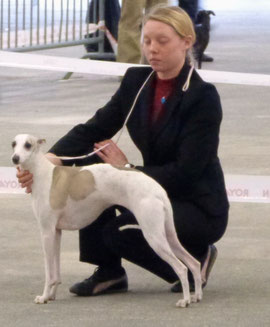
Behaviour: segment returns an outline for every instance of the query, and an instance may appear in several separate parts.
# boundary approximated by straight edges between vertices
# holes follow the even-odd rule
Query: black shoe
[[[215,262],[218,254],[217,248],[213,245],[210,245],[208,249],[208,251],[207,256],[203,265],[202,266],[202,286],[205,287],[208,281],[209,276]]]
[[[208,279],[213,266],[216,260],[218,252],[216,247],[214,245],[210,245],[208,249],[208,251],[205,262],[202,266],[202,288],[204,288],[207,284]],[[171,292],[178,293],[182,293],[182,286],[180,281],[177,281],[171,288]],[[194,292],[195,288],[193,279],[192,281],[189,281],[190,289],[191,292]]]
[[[77,283],[70,287],[69,291],[74,294],[81,296],[95,296],[99,295],[120,292],[126,292],[128,289],[128,281],[127,276],[124,269],[122,268],[121,272],[115,274],[109,273],[100,268],[97,268],[92,276],[79,283]]]

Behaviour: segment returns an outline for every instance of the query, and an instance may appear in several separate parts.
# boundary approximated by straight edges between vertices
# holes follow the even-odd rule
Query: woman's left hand
[[[94,150],[97,150],[104,146],[104,145],[108,144],[110,144],[98,152],[97,153],[98,156],[106,163],[107,163],[118,166],[123,166],[128,163],[128,161],[125,155],[119,148],[112,140],[105,140],[94,144]]]

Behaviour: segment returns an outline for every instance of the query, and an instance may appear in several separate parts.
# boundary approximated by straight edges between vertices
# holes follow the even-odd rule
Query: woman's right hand
[[[33,175],[27,170],[21,170],[18,166],[16,177],[17,177],[20,184],[22,188],[26,188],[25,192],[27,193],[31,193],[32,191]]]

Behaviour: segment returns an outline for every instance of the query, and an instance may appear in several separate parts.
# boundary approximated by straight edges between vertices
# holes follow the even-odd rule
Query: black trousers
[[[118,38],[118,24],[120,19],[121,9],[118,0],[105,0],[104,5],[104,19],[107,27],[113,36],[117,41]],[[99,14],[99,3],[97,0],[93,0],[90,2],[89,11],[87,14],[86,21],[90,23],[93,23],[98,24],[98,21],[99,20],[95,19],[99,17],[98,12]],[[111,45],[107,38],[105,38],[104,49],[105,52],[113,52]],[[95,44],[87,44],[86,47],[88,52],[97,51],[98,46]],[[96,8],[97,12],[94,16],[94,14],[95,10],[93,9]]]
[[[172,268],[155,253],[143,237],[141,230],[137,229],[125,229],[120,232],[119,228],[128,224],[137,224],[136,220],[133,214],[125,208],[119,208],[121,214],[116,216],[116,207],[111,207],[103,212],[103,214],[93,223],[80,231],[80,260],[103,267],[109,270],[117,270],[121,265],[121,259],[124,258],[129,261],[142,267],[160,277],[166,281],[172,283],[178,279]],[[226,230],[228,214],[208,217],[200,208],[189,202],[172,202],[174,213],[175,226],[180,241],[185,248],[195,257],[202,262],[204,261],[209,245],[214,243],[220,239]]]
[[[198,10],[198,0],[179,0],[179,6],[187,12],[191,18],[194,23],[195,23]]]

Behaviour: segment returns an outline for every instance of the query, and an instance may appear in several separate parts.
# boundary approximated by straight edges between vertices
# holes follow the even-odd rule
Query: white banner
[[[225,175],[225,180],[228,197],[230,201],[243,202],[270,203],[270,176],[263,176],[241,175]]]
[[[270,176],[263,176],[241,175],[225,175],[225,179],[227,192],[228,196],[230,202],[243,202],[266,203],[270,203]],[[16,169],[12,167],[0,167],[0,194],[23,194],[25,190],[21,189],[16,177]]]
[[[3,193],[9,194],[12,193],[17,194],[24,193],[24,191],[20,186],[16,177],[16,168],[10,167],[0,167],[0,194]]]
[[[128,68],[141,65],[112,62],[61,57],[40,55],[0,51],[0,66],[7,67],[11,67],[29,69],[45,70],[80,73],[91,74],[117,76],[123,76]],[[270,75],[241,73],[218,71],[202,70],[198,70],[198,72],[204,80],[213,83],[238,84],[243,85],[266,86],[270,86]]]

